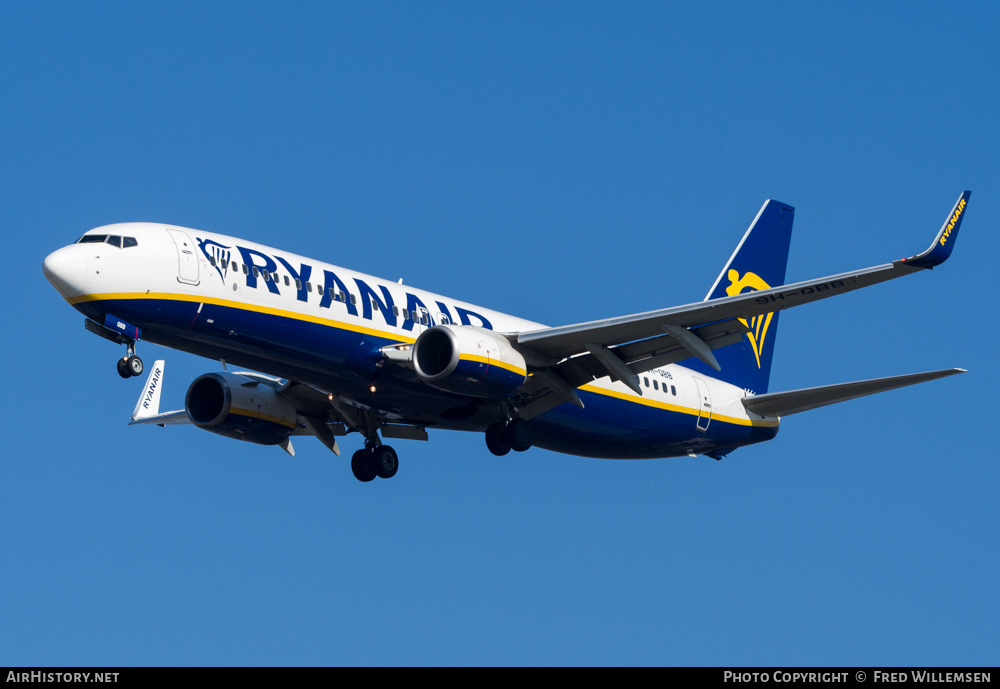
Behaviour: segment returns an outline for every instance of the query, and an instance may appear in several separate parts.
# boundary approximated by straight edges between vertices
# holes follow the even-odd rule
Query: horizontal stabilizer
[[[966,372],[963,368],[950,369],[860,381],[745,397],[741,400],[746,409],[761,416],[785,416],[869,395]]]

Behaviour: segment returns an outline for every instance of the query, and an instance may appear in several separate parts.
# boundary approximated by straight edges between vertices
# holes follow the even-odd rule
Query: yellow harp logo
[[[751,330],[747,335],[756,357],[758,368],[760,368],[760,354],[774,313],[767,313],[750,319],[749,323],[744,319],[738,319]],[[738,295],[746,289],[753,291],[771,288],[768,284],[755,273],[748,271],[740,278],[738,271],[730,269],[727,274],[730,284],[726,289],[727,296],[733,296]]]

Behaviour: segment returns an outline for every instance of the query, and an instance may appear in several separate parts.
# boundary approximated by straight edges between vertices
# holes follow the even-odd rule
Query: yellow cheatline
[[[415,342],[415,338],[390,331],[386,331],[353,325],[342,321],[308,315],[293,311],[284,310],[236,301],[172,293],[111,293],[83,295],[69,300],[71,304],[93,301],[138,299],[160,299],[196,303],[202,303],[280,316],[363,334],[378,336],[402,342]],[[634,403],[680,413],[697,416],[698,410],[665,403],[588,384],[579,387],[580,389]],[[778,426],[778,420],[753,420],[727,416],[712,412],[709,417],[714,420],[749,426]],[[526,375],[525,371],[514,366],[474,355],[463,355],[462,358],[476,360],[493,365],[497,365],[521,375]],[[271,419],[278,423],[288,424],[278,419]]]
[[[579,387],[583,390],[616,398],[633,403],[679,413],[695,416],[700,415],[698,410],[682,406],[671,404],[625,392],[610,390],[590,384]],[[708,416],[712,420],[746,426],[755,426],[770,427],[779,425],[779,420],[755,420],[725,415],[712,411]]]
[[[364,334],[382,337],[399,342],[415,343],[414,337],[390,331],[356,325],[344,321],[305,314],[299,312],[236,301],[171,293],[141,293],[119,293],[91,294],[73,298],[68,301],[72,304],[94,301],[140,299],[157,299],[182,302],[201,303],[284,317]]]
[[[257,411],[233,407],[230,407],[230,413],[268,421],[280,425],[291,428],[295,428],[295,424],[283,418],[264,414]]]
[[[470,354],[460,354],[460,360],[470,361],[487,364],[487,365],[499,367],[517,374],[523,377],[527,377],[527,371],[512,364],[501,361],[493,358]]]

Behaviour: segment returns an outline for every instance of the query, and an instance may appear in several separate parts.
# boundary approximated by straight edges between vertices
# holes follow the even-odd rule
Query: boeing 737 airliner
[[[125,223],[96,228],[44,259],[43,272],[60,294],[84,316],[87,330],[127,347],[117,369],[124,378],[141,375],[145,368],[134,350],[141,339],[223,362],[223,371],[203,374],[189,385],[182,411],[159,412],[165,362],[155,361],[133,413],[131,424],[187,424],[243,441],[278,445],[294,456],[291,435],[313,435],[339,456],[338,436],[357,431],[365,442],[350,461],[354,476],[363,482],[396,474],[398,455],[382,438],[427,440],[427,428],[481,432],[494,455],[540,447],[575,455],[621,459],[706,455],[719,460],[736,448],[775,438],[781,416],[962,372],[951,369],[775,393],[767,388],[781,310],[935,267],[950,257],[971,194],[963,192],[930,247],[921,254],[880,266],[784,285],[794,208],[774,200],[765,202],[703,302],[560,327],[548,327],[478,306],[233,237],[158,223]],[[228,372],[227,363],[263,372]]]

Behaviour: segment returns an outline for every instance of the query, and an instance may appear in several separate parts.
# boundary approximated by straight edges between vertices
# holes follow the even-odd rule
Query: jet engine
[[[525,360],[506,338],[489,330],[474,326],[460,326],[449,324],[431,327],[418,337],[413,348],[412,361],[416,374],[427,384],[439,389],[460,394],[495,399],[510,395],[525,383],[527,373]]]
[[[207,373],[195,379],[186,393],[185,410],[191,422],[199,428],[228,437],[265,445],[276,445],[287,439],[296,426],[296,408],[290,401],[282,397],[271,387],[258,381],[230,373]]]

